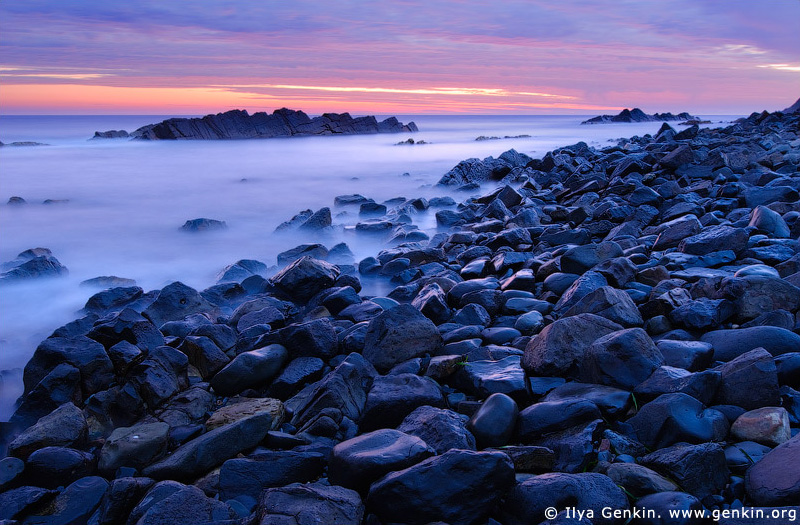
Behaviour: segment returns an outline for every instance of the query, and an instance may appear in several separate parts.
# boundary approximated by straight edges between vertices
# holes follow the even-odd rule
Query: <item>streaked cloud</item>
[[[775,72],[794,72],[800,52],[800,33],[787,21],[800,19],[800,1],[772,0],[767,8],[759,2],[720,0],[675,0],[667,2],[580,0],[506,0],[490,5],[478,0],[401,0],[390,2],[294,0],[290,2],[230,2],[138,0],[75,0],[65,3],[48,0],[0,1],[0,46],[5,69],[0,68],[4,90],[0,111],[6,111],[17,102],[5,95],[7,85],[68,84],[137,89],[192,89],[209,94],[220,88],[232,102],[259,104],[258,110],[279,103],[318,108],[392,112],[392,103],[399,110],[464,112],[583,111],[587,108],[639,106],[649,112],[686,110],[701,113],[748,113],[755,108],[779,109],[797,98],[796,78]],[[210,97],[204,105],[195,97],[198,112],[213,110],[219,98]]]

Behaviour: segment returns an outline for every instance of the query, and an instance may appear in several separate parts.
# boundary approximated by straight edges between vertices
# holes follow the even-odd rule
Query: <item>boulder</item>
[[[632,389],[649,377],[652,372],[664,363],[664,358],[647,333],[642,328],[631,328],[610,333],[596,340],[585,352],[583,361],[579,365],[581,378],[586,382],[597,383],[628,390]]]
[[[263,493],[258,505],[256,515],[259,525],[283,524],[290,525],[317,525],[323,523],[339,525],[361,525],[364,514],[364,506],[358,493],[347,488],[319,483],[303,484],[295,483],[284,487],[268,489]]]
[[[65,403],[40,419],[32,426],[27,429],[10,443],[8,451],[10,455],[24,459],[37,449],[52,446],[70,447],[75,446],[79,447],[85,444],[88,434],[88,426],[82,411],[71,403]]]
[[[625,510],[629,508],[628,500],[624,493],[608,476],[597,473],[547,473],[524,480],[511,490],[503,507],[503,523],[509,525],[525,525],[542,522],[545,518],[545,513],[549,508],[562,509],[573,507],[592,514],[591,523],[597,525],[621,525],[625,520],[603,517],[603,509]]]
[[[92,476],[79,479],[70,484],[51,502],[42,508],[37,509],[35,513],[27,515],[23,523],[28,524],[45,523],[53,525],[67,525],[81,523],[86,523],[98,507],[109,485],[107,481],[99,477]]]
[[[377,370],[385,372],[402,361],[432,353],[441,345],[441,337],[433,322],[411,305],[400,305],[383,312],[369,322],[364,347],[363,356],[374,365]]]
[[[450,410],[426,406],[421,406],[409,414],[396,429],[400,431],[419,438],[440,455],[452,449],[476,450],[476,441],[474,436],[467,428],[467,421],[466,417]]]
[[[627,422],[634,430],[639,441],[652,449],[663,448],[679,442],[698,443],[713,441],[722,441],[726,438],[729,428],[728,421],[722,413],[713,409],[708,409],[697,399],[682,393],[671,393],[662,395],[641,407],[637,414]]]
[[[168,457],[145,468],[142,472],[145,476],[157,479],[193,479],[205,473],[241,452],[254,447],[265,437],[270,428],[272,417],[266,413],[260,413],[212,430],[188,442],[177,449]]]
[[[393,428],[400,424],[404,418],[420,406],[444,407],[445,403],[440,386],[432,379],[408,373],[376,377],[367,397],[360,423],[361,430],[373,430],[381,428]]]
[[[756,505],[785,505],[796,504],[800,497],[800,470],[796,468],[800,460],[800,435],[796,435],[788,441],[780,445],[768,453],[759,461],[749,468],[745,477],[745,487],[748,495]]]
[[[742,441],[753,441],[771,447],[777,446],[789,440],[791,436],[790,422],[788,412],[783,407],[764,407],[744,413],[735,420],[731,427],[731,438]]]
[[[193,525],[199,523],[219,523],[236,518],[236,514],[228,504],[208,497],[198,488],[194,486],[184,486],[173,493],[155,502],[135,521],[136,525],[159,525],[163,524],[176,525]]]
[[[510,397],[502,393],[496,393],[489,396],[468,422],[467,428],[475,437],[477,445],[481,448],[496,447],[502,447],[507,445],[513,434],[519,412],[516,402]]]
[[[672,479],[685,491],[700,499],[719,492],[726,486],[729,476],[729,472],[724,452],[721,446],[715,443],[692,444],[680,443],[651,453],[641,458],[640,464],[652,469]]]
[[[70,364],[80,371],[81,390],[85,396],[89,395],[107,388],[114,380],[114,368],[103,346],[95,341],[83,336],[71,338],[64,338],[56,337],[45,339],[37,348],[33,356],[25,366],[23,376],[25,394],[29,394],[35,386],[59,364]]]
[[[154,302],[141,313],[158,327],[169,321],[181,320],[193,314],[213,311],[213,306],[209,303],[194,289],[178,281],[163,288]]]
[[[561,376],[573,374],[578,364],[583,361],[586,350],[600,337],[622,329],[620,325],[594,314],[580,314],[570,317],[560,319],[545,327],[537,336],[533,337],[526,347],[521,363],[523,368],[532,375],[543,376]]]
[[[337,267],[326,262],[306,256],[293,262],[270,279],[273,284],[293,300],[304,303],[322,290],[332,287],[340,273]]]
[[[461,367],[451,378],[452,385],[473,396],[484,399],[496,393],[505,394],[520,402],[528,398],[525,386],[524,372],[520,365],[520,356],[512,355],[496,361],[486,360],[472,361]]]
[[[718,330],[706,333],[701,337],[702,341],[711,344],[714,350],[714,359],[721,361],[730,361],[743,354],[757,348],[763,348],[772,355],[776,356],[792,352],[800,352],[800,336],[788,330],[772,326],[754,326],[754,327],[731,330]]]
[[[562,317],[568,317],[580,314],[594,314],[605,318],[624,327],[629,328],[642,325],[643,321],[638,309],[628,293],[608,286],[604,286],[587,294],[576,302],[562,314]]]
[[[328,477],[331,483],[366,493],[372,483],[390,472],[405,469],[433,455],[434,451],[420,438],[392,429],[383,429],[361,435],[338,444],[333,448],[328,467]]]
[[[104,444],[98,456],[98,470],[109,475],[113,475],[119,467],[130,467],[140,470],[162,457],[166,453],[169,436],[170,427],[167,423],[158,422],[154,423],[145,423],[126,428],[122,427],[114,430]]]
[[[295,451],[271,450],[257,453],[245,458],[236,458],[225,461],[222,465],[219,472],[219,479],[220,499],[227,500],[248,498],[249,501],[257,501],[264,489],[285,486],[293,483],[313,481],[321,475],[325,465],[325,457],[322,453],[309,451]]]
[[[281,345],[273,344],[262,348],[239,354],[211,379],[211,385],[215,392],[221,395],[228,396],[237,394],[249,388],[266,388],[272,379],[278,375],[288,358],[288,351]]]
[[[514,467],[509,457],[501,452],[476,452],[464,450],[451,450],[440,456],[432,457],[404,470],[390,473],[373,484],[370,489],[366,506],[384,522],[392,522],[400,516],[405,523],[420,525],[436,521],[443,521],[452,525],[464,525],[484,523],[494,506],[514,483]]]
[[[768,352],[762,348],[757,348],[743,354],[729,362],[716,368],[721,374],[720,384],[717,390],[716,403],[739,406],[747,410],[779,405],[779,387],[776,368],[774,360]]]

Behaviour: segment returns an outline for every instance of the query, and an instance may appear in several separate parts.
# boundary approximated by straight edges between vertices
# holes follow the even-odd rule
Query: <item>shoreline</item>
[[[652,141],[640,136],[598,152],[579,142],[503,170],[483,170],[506,184],[435,218],[447,231],[423,239],[403,217],[431,204],[414,198],[364,224],[361,230],[402,235],[413,245],[390,248],[347,269],[313,258],[300,258],[267,280],[240,263],[236,279],[200,292],[176,283],[156,293],[130,287],[97,293],[92,314],[57,331],[63,338],[43,344],[26,367],[26,400],[15,421],[24,426],[39,421],[11,446],[18,472],[3,489],[53,476],[65,487],[79,482],[102,494],[126,483],[142,496],[158,480],[194,481],[207,495],[174,484],[176,499],[214,507],[214,513],[244,520],[284,513],[269,498],[304,506],[311,497],[359,520],[368,512],[387,522],[405,515],[416,521],[472,522],[493,515],[508,524],[542,514],[541,500],[560,506],[551,486],[572,487],[583,509],[605,502],[626,510],[632,503],[618,485],[664,510],[680,484],[680,506],[723,511],[737,502],[779,507],[793,501],[769,483],[797,477],[785,468],[797,455],[799,338],[793,331],[800,302],[798,248],[798,117],[755,114],[726,129],[677,131],[666,125]],[[398,284],[385,298],[361,298],[358,274],[380,274]],[[235,481],[259,471],[261,461],[272,461],[284,476],[254,488]],[[53,459],[78,458],[80,478],[30,458],[52,446]],[[457,480],[487,489],[456,505],[451,501]],[[148,459],[123,430],[132,426],[148,439]],[[733,463],[730,456],[761,457],[770,468]],[[418,508],[418,479],[425,479],[428,507]],[[231,450],[220,442],[244,435],[258,435]],[[394,442],[408,443],[407,453],[385,458]],[[290,485],[317,480],[326,470],[335,484]],[[97,501],[88,514],[121,511]],[[55,432],[69,420],[79,421],[68,437]],[[229,412],[220,425],[210,429],[207,417]],[[40,494],[41,498],[65,499],[70,489]],[[766,433],[758,425],[768,417],[780,421]],[[758,442],[726,452],[721,443]],[[695,469],[717,474],[697,482]],[[306,228],[329,225],[324,214]],[[125,501],[130,513],[140,501]]]

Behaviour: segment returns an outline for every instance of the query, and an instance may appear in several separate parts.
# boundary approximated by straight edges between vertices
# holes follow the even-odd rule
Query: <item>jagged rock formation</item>
[[[412,121],[405,125],[392,116],[380,122],[373,116],[352,118],[349,113],[326,113],[318,117],[311,118],[303,112],[282,108],[270,114],[259,112],[249,115],[246,110],[234,110],[198,118],[174,118],[142,127],[130,134],[131,138],[141,140],[213,140],[267,138],[297,136],[415,132],[419,130]],[[94,138],[114,138],[127,132],[119,131],[96,132]]]
[[[652,115],[648,115],[638,108],[631,109],[633,110],[626,109],[622,110],[618,115],[603,115],[592,118],[582,122],[581,124],[627,123],[638,122],[663,121],[682,121],[698,119],[685,111],[676,115],[669,112],[663,113],[656,113]]]

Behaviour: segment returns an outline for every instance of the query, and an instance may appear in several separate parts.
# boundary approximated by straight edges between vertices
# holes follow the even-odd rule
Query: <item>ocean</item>
[[[69,277],[2,286],[0,299],[0,421],[7,420],[21,391],[21,370],[39,343],[58,327],[82,315],[78,312],[96,289],[78,286],[83,280],[108,274],[133,279],[147,291],[179,280],[199,290],[214,284],[222,268],[240,259],[256,259],[275,266],[277,254],[304,242],[347,243],[359,261],[385,247],[378,241],[355,234],[352,227],[358,220],[358,208],[334,208],[333,201],[336,195],[359,193],[378,202],[397,197],[451,196],[460,202],[470,195],[435,186],[440,177],[460,161],[472,157],[496,156],[511,148],[539,159],[552,149],[582,141],[601,149],[617,138],[656,132],[662,123],[580,125],[588,116],[397,116],[401,122],[415,121],[421,131],[417,133],[289,138],[236,141],[131,142],[124,139],[90,140],[96,130],[133,129],[168,118],[163,116],[0,116],[0,142],[31,141],[49,144],[36,147],[3,147],[0,151],[0,261],[10,261],[27,248],[46,247],[69,269]],[[324,235],[274,234],[275,227],[303,209],[332,208],[335,231]],[[202,217],[226,221],[226,230],[192,234],[179,230],[184,221]],[[426,231],[435,231],[434,209],[414,216],[414,223]],[[711,116],[712,126],[724,125],[736,116]],[[514,137],[522,134],[530,137],[475,141],[478,136]],[[5,205],[12,195],[24,198],[27,205]],[[426,141],[424,145],[396,145],[409,138]]]

